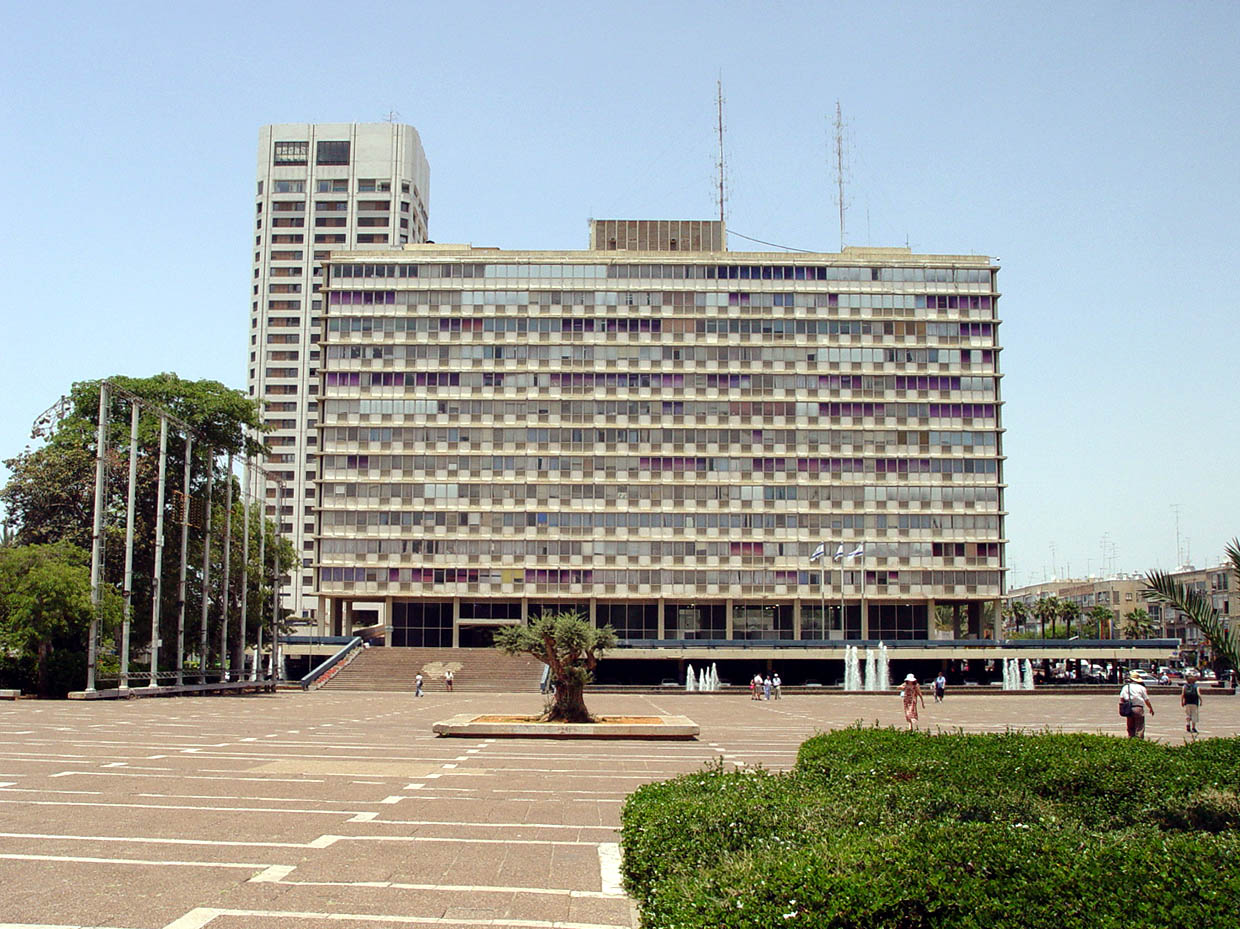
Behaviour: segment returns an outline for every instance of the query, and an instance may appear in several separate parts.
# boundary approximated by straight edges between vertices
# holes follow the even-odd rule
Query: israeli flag
[[[833,560],[840,560],[844,555],[844,546],[842,542],[837,549],[833,557]]]
[[[825,554],[825,543],[820,543],[811,555],[809,560],[813,561],[821,557]]]
[[[864,544],[862,543],[857,546],[853,551],[848,553],[845,557],[854,557],[859,556],[864,554]]]

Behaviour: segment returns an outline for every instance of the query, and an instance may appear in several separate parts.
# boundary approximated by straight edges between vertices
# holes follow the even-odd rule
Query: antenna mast
[[[722,228],[725,221],[725,160],[724,137],[723,106],[722,83],[720,78],[717,82],[717,112],[718,156],[717,166],[718,178],[718,196],[719,220]]]
[[[840,249],[842,253],[845,243],[845,210],[844,187],[844,168],[843,157],[844,153],[843,136],[844,125],[840,103],[837,99],[834,126],[834,150],[836,165],[837,195],[839,214],[839,227]]]

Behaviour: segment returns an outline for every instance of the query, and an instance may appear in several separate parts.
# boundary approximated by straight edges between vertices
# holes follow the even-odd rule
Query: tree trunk
[[[556,681],[554,700],[552,707],[545,716],[545,721],[552,722],[584,723],[593,722],[584,702],[584,685],[580,684],[561,681]]]
[[[50,687],[49,670],[49,658],[52,647],[50,642],[45,639],[39,642],[37,653],[37,688],[40,698],[49,696]]]

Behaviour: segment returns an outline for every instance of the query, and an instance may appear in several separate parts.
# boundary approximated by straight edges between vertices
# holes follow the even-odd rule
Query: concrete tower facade
[[[411,126],[388,123],[269,124],[259,131],[247,384],[251,396],[262,400],[271,453],[263,465],[285,480],[285,499],[277,501],[275,485],[263,487],[265,512],[294,544],[301,561],[282,600],[295,617],[313,619],[316,603],[307,594],[315,586],[312,569],[317,441],[322,267],[332,251],[386,249],[427,241],[429,168],[417,131]]]

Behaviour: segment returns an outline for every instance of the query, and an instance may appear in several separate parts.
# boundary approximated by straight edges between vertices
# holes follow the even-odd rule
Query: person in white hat
[[[1141,683],[1141,673],[1134,669],[1129,675],[1129,682],[1120,690],[1120,715],[1125,717],[1128,738],[1145,739],[1146,712],[1152,716],[1154,712],[1147,690]],[[1124,711],[1127,703],[1127,712]]]
[[[925,708],[924,696],[915,676],[910,673],[906,677],[901,688],[901,693],[905,717],[909,730],[913,729],[919,718],[918,713],[917,702],[920,698],[921,708]]]

